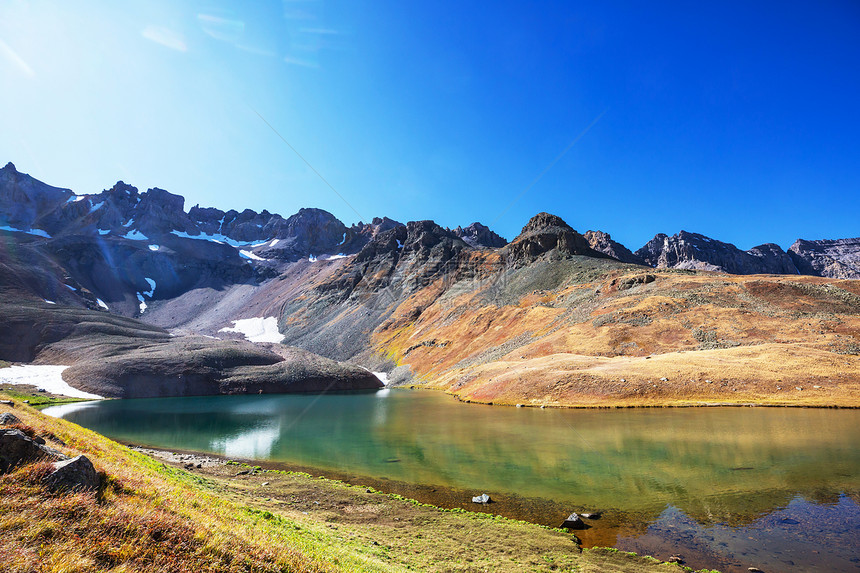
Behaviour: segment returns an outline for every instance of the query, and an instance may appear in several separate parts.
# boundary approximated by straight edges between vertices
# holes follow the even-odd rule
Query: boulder
[[[97,489],[100,482],[100,478],[91,461],[85,455],[79,455],[71,459],[55,462],[53,471],[43,479],[43,483],[52,491],[75,491]]]
[[[60,460],[67,459],[63,454],[53,449],[38,443],[19,430],[15,429],[8,429],[0,432],[0,473],[5,473],[24,463],[36,461],[41,459]]]
[[[561,528],[575,529],[577,530],[586,529],[588,526],[583,522],[578,514],[574,512],[569,515],[564,521],[561,526]]]
[[[601,512],[597,511],[599,512],[584,513],[580,514],[582,518],[591,519],[599,519],[601,516]]]
[[[486,504],[491,502],[492,501],[489,495],[485,493],[481,494],[472,498],[472,502],[475,503]]]
[[[0,413],[0,425],[8,425],[19,424],[21,423],[20,419],[13,414],[6,412],[2,412],[4,413]]]

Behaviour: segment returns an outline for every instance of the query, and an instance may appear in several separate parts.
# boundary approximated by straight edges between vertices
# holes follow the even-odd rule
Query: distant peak
[[[566,222],[559,217],[545,212],[541,212],[531,218],[521,232],[521,235],[537,231],[541,231],[554,228],[558,228],[571,231],[573,230]]]
[[[458,226],[453,232],[471,246],[476,247],[484,247],[499,248],[506,245],[507,241],[487,227],[479,222],[474,222],[464,228]]]
[[[11,161],[7,163],[3,169],[4,170],[10,170],[17,173],[17,170],[14,164]]]

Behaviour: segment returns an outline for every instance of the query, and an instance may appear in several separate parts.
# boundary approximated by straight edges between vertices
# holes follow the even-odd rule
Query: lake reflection
[[[753,528],[765,517],[799,502],[856,508],[860,490],[860,411],[844,410],[755,408],[586,410],[520,409],[462,404],[441,393],[385,390],[375,393],[328,395],[228,396],[104,401],[66,410],[45,410],[115,439],[164,448],[205,451],[233,457],[276,461],[354,475],[548,501],[566,509],[604,509],[605,523],[579,536],[588,544],[612,544],[655,534],[648,529],[683,516],[701,527]],[[858,553],[860,546],[855,540],[846,550]],[[558,516],[551,514],[543,520],[554,526]]]

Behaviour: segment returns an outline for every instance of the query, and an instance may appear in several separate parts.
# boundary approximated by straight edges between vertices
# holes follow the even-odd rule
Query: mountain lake
[[[386,389],[373,392],[319,395],[246,395],[98,401],[54,406],[44,410],[119,441],[168,450],[214,453],[234,460],[255,461],[269,468],[296,469],[396,493],[444,507],[460,507],[558,527],[570,512],[601,512],[600,518],[585,520],[590,528],[575,532],[585,546],[607,546],[665,559],[679,553],[689,567],[745,572],[750,566],[766,571],[860,571],[860,414],[859,410],[745,407],[605,409],[537,409],[464,404],[441,392]],[[488,493],[493,501],[485,506],[472,503],[470,497]]]

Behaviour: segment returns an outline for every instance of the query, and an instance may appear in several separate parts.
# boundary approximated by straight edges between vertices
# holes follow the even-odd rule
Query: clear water
[[[860,410],[736,408],[573,410],[492,407],[460,403],[441,393],[385,389],[378,392],[318,396],[300,395],[232,396],[104,401],[51,408],[45,410],[117,440],[163,448],[217,453],[234,458],[265,460],[318,469],[339,476],[359,476],[445,489],[462,498],[463,507],[471,508],[465,494],[486,492],[500,501],[486,510],[525,518],[556,526],[568,511],[603,510],[603,517],[578,535],[586,545],[608,545],[665,558],[679,552],[690,566],[745,571],[752,565],[766,571],[860,571]]]

